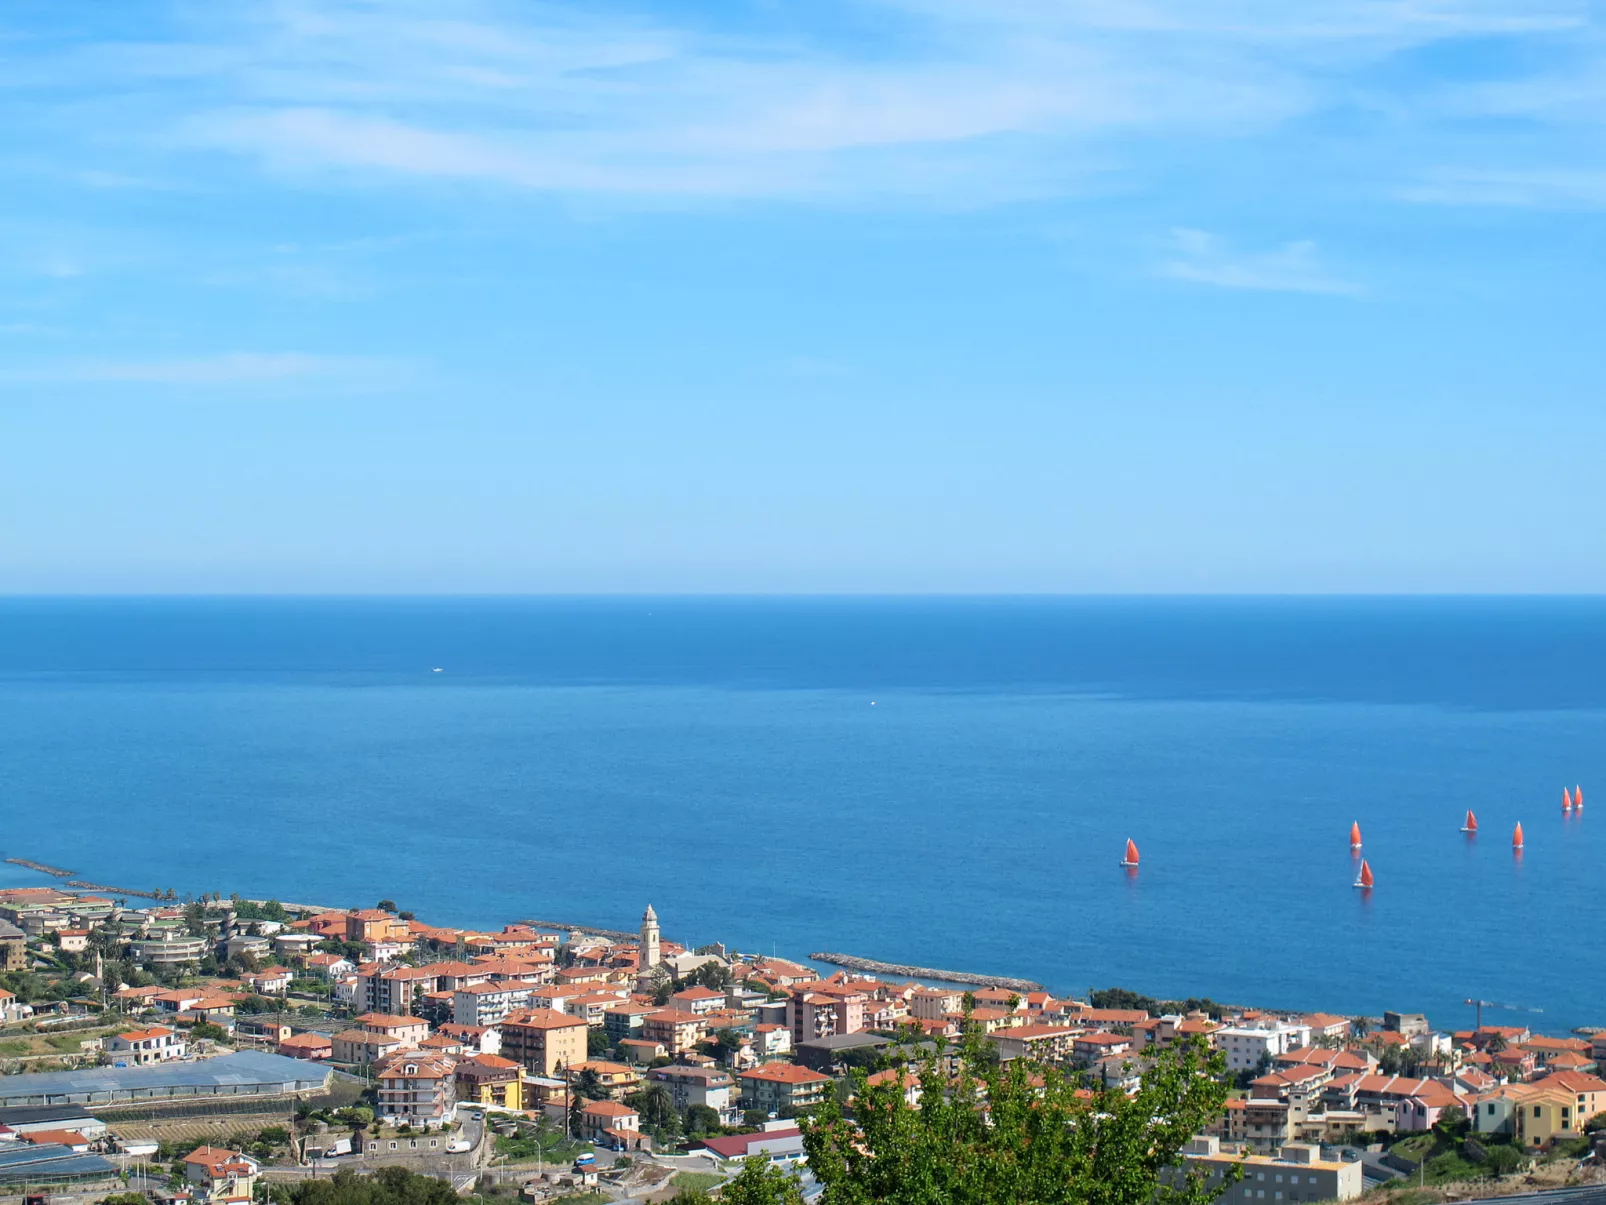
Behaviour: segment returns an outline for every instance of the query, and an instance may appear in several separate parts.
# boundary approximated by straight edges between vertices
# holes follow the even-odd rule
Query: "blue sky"
[[[854,0],[546,4],[512,0],[11,0],[0,17],[0,591],[1602,591],[1606,415],[1599,378],[1606,323],[1606,25],[1601,4],[1574,0]]]

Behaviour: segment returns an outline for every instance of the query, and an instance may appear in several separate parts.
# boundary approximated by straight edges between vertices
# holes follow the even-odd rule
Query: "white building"
[[[464,1026],[487,1027],[496,1025],[513,1012],[531,1007],[532,993],[537,985],[514,980],[510,981],[480,983],[459,987],[453,992],[453,1023]]]
[[[152,1027],[114,1035],[104,1041],[104,1049],[114,1062],[134,1066],[142,1066],[183,1059],[186,1049],[184,1039],[172,1030],[164,1027]]]
[[[741,1116],[738,1106],[739,1092],[734,1078],[724,1069],[682,1065],[672,1065],[653,1069],[648,1072],[648,1080],[667,1086],[676,1107],[683,1111],[691,1106],[700,1105],[714,1109],[723,1124],[732,1124]]]
[[[1235,1072],[1256,1070],[1262,1066],[1264,1060],[1274,1059],[1292,1050],[1310,1045],[1311,1039],[1311,1028],[1306,1024],[1272,1021],[1260,1026],[1234,1026],[1216,1031],[1212,1036],[1214,1043],[1226,1055],[1229,1071]]]

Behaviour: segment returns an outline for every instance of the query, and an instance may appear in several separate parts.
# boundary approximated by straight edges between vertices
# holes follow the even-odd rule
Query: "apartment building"
[[[1067,1058],[1072,1054],[1073,1044],[1080,1031],[1072,1027],[1037,1024],[1028,1024],[1011,1028],[998,1030],[988,1035],[988,1039],[998,1051],[1001,1060],[1006,1061],[1023,1057],[1045,1062]]]
[[[537,985],[523,981],[511,980],[498,982],[484,982],[458,988],[453,994],[452,1020],[455,1024],[473,1026],[491,1026],[499,1023],[512,1013],[530,1007],[532,993]]]
[[[1213,1034],[1214,1043],[1226,1056],[1229,1071],[1238,1072],[1258,1069],[1264,1063],[1297,1048],[1311,1045],[1310,1027],[1301,1023],[1271,1021],[1260,1025],[1241,1025],[1220,1029]]]
[[[784,1109],[803,1110],[818,1104],[834,1082],[831,1077],[794,1064],[772,1063],[740,1074],[740,1104],[743,1109],[755,1109],[777,1114]]]
[[[646,1017],[659,1010],[657,1005],[622,1002],[604,1008],[603,1023],[606,1036],[615,1044],[628,1038],[639,1038]]]
[[[553,1077],[561,1069],[586,1061],[589,1027],[586,1021],[549,1009],[531,1009],[513,1014],[502,1023],[502,1055],[517,1062],[538,1076]]]
[[[668,1089],[677,1108],[683,1111],[695,1105],[701,1105],[714,1109],[719,1115],[722,1124],[732,1124],[740,1118],[739,1093],[735,1079],[724,1069],[676,1065],[649,1070],[647,1078],[650,1082],[664,1085]]]
[[[643,1019],[642,1038],[662,1044],[672,1056],[693,1051],[698,1043],[707,1036],[707,1021],[699,1015],[674,1009],[663,1009],[649,1014]]]
[[[450,1124],[455,1118],[457,1105],[455,1068],[450,1058],[411,1057],[394,1061],[378,1075],[376,1115],[391,1124],[409,1124],[416,1127],[437,1128]]]
[[[1224,1148],[1215,1137],[1196,1137],[1184,1148],[1183,1157],[1185,1169],[1205,1171],[1212,1183],[1224,1183],[1216,1205],[1289,1205],[1295,1203],[1354,1199],[1364,1192],[1362,1163],[1320,1160],[1318,1146],[1291,1143],[1284,1146],[1279,1155],[1247,1154]],[[1227,1186],[1224,1181],[1235,1166],[1243,1168],[1243,1179]]]
[[[362,1029],[394,1038],[409,1047],[417,1047],[430,1035],[429,1024],[420,1017],[388,1014],[377,1012],[367,1012],[355,1018],[355,1025]]]
[[[480,1054],[458,1062],[455,1069],[457,1097],[459,1103],[475,1103],[522,1111],[525,1107],[523,1092],[523,1071],[518,1063],[500,1056]]]

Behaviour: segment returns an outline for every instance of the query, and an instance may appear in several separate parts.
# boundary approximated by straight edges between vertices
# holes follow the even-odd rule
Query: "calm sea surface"
[[[1606,599],[1401,600],[24,600],[0,600],[0,849],[127,886],[230,891],[345,907],[390,897],[435,923],[490,924],[534,915],[631,929],[650,900],[672,938],[798,956],[817,949],[1028,976],[1065,992],[1118,983],[1152,993],[1345,1011],[1423,1010],[1441,1027],[1470,1024],[1469,995],[1542,1009],[1542,1014],[1488,1013],[1554,1032],[1606,1019]],[[1359,820],[1378,888],[1357,893],[1346,833]],[[1561,789],[1580,782],[1592,802],[1581,819],[1561,816]],[[1143,869],[1131,880],[1117,865],[1127,836],[1140,843]],[[1470,806],[1483,824],[1475,841],[1456,831]],[[1520,819],[1528,848],[1514,859],[1509,833]],[[6,866],[0,884],[38,881]]]

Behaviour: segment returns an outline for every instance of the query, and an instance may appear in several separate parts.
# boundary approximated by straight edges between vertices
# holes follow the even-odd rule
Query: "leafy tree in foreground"
[[[924,1055],[918,1062],[919,1100],[911,1106],[896,1075],[871,1085],[862,1071],[854,1073],[853,1121],[830,1096],[803,1128],[810,1169],[824,1187],[822,1205],[1208,1205],[1225,1187],[1202,1174],[1183,1171],[1180,1151],[1187,1141],[1220,1115],[1226,1096],[1223,1060],[1195,1039],[1161,1053],[1131,1097],[1117,1091],[1090,1092],[1061,1070],[1019,1059],[1001,1065],[989,1059],[986,1040],[973,1029],[958,1048],[957,1071],[950,1076],[944,1050]]]
[[[741,1173],[721,1185],[717,1199],[702,1190],[680,1190],[667,1205],[713,1205],[717,1201],[717,1205],[803,1205],[800,1184],[794,1176],[771,1163],[764,1155],[754,1155],[745,1160]]]
[[[459,1199],[448,1182],[427,1176],[418,1175],[400,1167],[385,1167],[370,1176],[356,1174],[350,1169],[343,1169],[329,1179],[309,1180],[290,1186],[285,1194],[291,1205],[460,1205]],[[284,1190],[282,1185],[274,1185],[275,1196]]]

